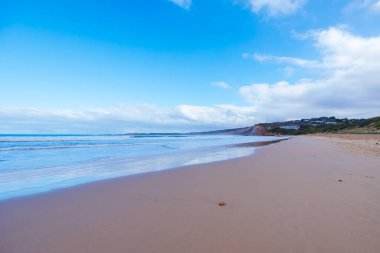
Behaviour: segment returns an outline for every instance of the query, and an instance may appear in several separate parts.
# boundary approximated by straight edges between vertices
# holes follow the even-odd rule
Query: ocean
[[[234,146],[236,144],[249,143],[253,142],[278,139],[277,137],[213,135],[203,136],[179,134],[127,134],[123,135],[0,135],[0,201],[12,198],[35,194],[95,181],[168,169],[184,166],[224,160],[246,156],[253,154],[257,148],[251,147]]]

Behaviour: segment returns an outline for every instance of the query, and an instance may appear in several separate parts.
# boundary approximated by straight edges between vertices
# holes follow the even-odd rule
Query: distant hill
[[[213,131],[194,133],[190,134],[211,135],[215,134],[234,135],[257,135],[264,136],[287,135],[299,135],[321,133],[341,133],[364,134],[380,134],[380,117],[376,117],[367,119],[338,119],[334,117],[319,117],[321,118],[316,118],[296,120],[282,122],[264,123],[257,124],[253,126],[233,129],[228,129]]]

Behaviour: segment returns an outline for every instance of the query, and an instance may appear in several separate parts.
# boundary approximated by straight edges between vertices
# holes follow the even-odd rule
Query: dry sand
[[[317,134],[313,137],[322,138],[331,141],[335,142],[343,147],[347,150],[355,153],[359,153],[363,154],[380,156],[380,134]]]
[[[254,253],[380,253],[380,156],[349,152],[333,142],[309,137],[297,137],[286,141],[261,148],[257,154],[249,157],[174,170],[99,182],[45,194],[0,202],[0,253],[83,253],[135,253],[196,253]],[[224,206],[218,203],[225,202]]]

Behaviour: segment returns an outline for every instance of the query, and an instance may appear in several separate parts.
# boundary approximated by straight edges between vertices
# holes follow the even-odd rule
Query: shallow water
[[[233,147],[232,144],[237,144],[276,139],[275,137],[243,136],[200,136],[169,134],[146,134],[140,135],[131,134],[127,135],[0,135],[0,200],[44,192],[52,190],[105,179],[163,170],[183,166],[225,160],[249,155],[255,152],[255,147]]]

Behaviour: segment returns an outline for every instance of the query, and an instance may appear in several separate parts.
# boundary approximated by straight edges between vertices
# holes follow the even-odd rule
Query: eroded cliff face
[[[266,127],[260,124],[257,124],[253,126],[254,132],[253,130],[253,135],[266,136],[280,136],[283,134],[268,131]]]
[[[281,136],[281,134],[279,133],[268,131],[266,126],[262,124],[256,124],[256,125],[249,127],[240,128],[232,129],[227,129],[214,131],[202,132],[191,133],[191,134],[206,135],[220,134],[231,135],[237,135],[250,136],[254,135],[263,136]]]

